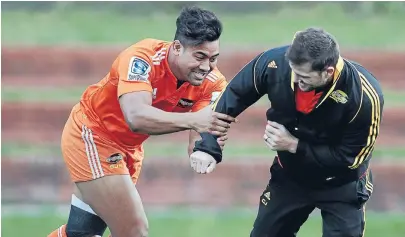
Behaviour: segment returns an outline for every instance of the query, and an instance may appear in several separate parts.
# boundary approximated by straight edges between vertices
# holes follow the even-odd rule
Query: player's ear
[[[173,44],[173,50],[174,54],[178,56],[178,54],[179,56],[181,52],[183,47],[179,40],[175,40]]]
[[[329,76],[333,76],[334,72],[335,72],[335,68],[331,66],[330,66],[326,68],[326,72],[328,76],[329,78]]]
[[[331,66],[327,67],[323,72],[325,73],[324,79],[325,77],[325,80],[327,80],[333,77],[334,71],[335,73],[335,68]]]

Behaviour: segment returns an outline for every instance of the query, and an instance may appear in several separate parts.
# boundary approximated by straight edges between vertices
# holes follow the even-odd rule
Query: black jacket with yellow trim
[[[272,103],[266,114],[268,120],[278,122],[286,127],[290,133],[299,139],[298,148],[295,154],[284,151],[278,152],[279,159],[285,171],[294,179],[304,185],[315,187],[323,187],[336,186],[356,180],[368,169],[369,163],[379,131],[384,101],[381,88],[375,77],[359,64],[340,57],[336,67],[333,83],[325,91],[313,111],[308,114],[302,114],[296,110],[293,75],[285,54],[289,46],[271,49],[259,55],[249,63],[234,77],[213,106],[215,111],[236,117],[265,94]],[[197,141],[193,151],[203,151],[212,155],[218,163],[222,161],[222,153],[215,136],[208,133],[201,133],[203,140]]]

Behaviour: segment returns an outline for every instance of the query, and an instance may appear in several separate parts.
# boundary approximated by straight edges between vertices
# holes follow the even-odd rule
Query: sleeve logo
[[[210,99],[210,104],[214,104],[215,102],[218,98],[221,93],[222,92],[212,92],[211,101]]]
[[[151,68],[150,66],[145,60],[138,57],[132,57],[132,58],[130,61],[130,66],[128,74],[128,80],[131,81],[142,81],[147,82],[148,80],[150,70],[151,72]]]

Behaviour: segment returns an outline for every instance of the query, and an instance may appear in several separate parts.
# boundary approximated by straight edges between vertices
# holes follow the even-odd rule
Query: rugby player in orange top
[[[195,141],[200,138],[198,133],[209,132],[220,137],[221,142],[225,141],[229,123],[236,122],[233,117],[213,112],[209,104],[214,102],[216,98],[226,86],[227,82],[216,66],[219,53],[219,40],[222,30],[222,24],[212,12],[195,7],[184,8],[176,21],[177,29],[173,42],[151,39],[145,39],[129,47],[119,54],[107,75],[99,82],[87,88],[81,98],[80,102],[73,108],[63,131],[61,143],[63,156],[74,185],[74,190],[68,222],[50,234],[50,237],[66,237],[102,236],[108,226],[113,237],[143,237],[148,235],[148,223],[141,200],[135,185],[140,173],[143,157],[142,143],[151,135],[161,135],[186,130],[191,130],[189,152],[191,153]]]

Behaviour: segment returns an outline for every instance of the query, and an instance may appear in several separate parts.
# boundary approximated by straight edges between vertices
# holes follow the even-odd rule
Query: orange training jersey
[[[151,106],[170,112],[184,112],[197,111],[215,101],[219,94],[226,86],[226,80],[216,67],[210,74],[209,73],[201,86],[193,86],[186,82],[177,89],[177,80],[172,73],[168,65],[167,57],[171,43],[164,41],[153,39],[145,39],[131,46],[119,54],[112,66],[108,74],[98,83],[88,87],[82,96],[80,103],[80,107],[83,114],[84,122],[89,128],[98,133],[109,137],[119,144],[128,147],[133,147],[141,145],[143,141],[147,139],[148,135],[133,133],[130,129],[125,120],[119,104],[119,97],[126,93],[141,91],[148,91],[152,93],[153,101]]]

